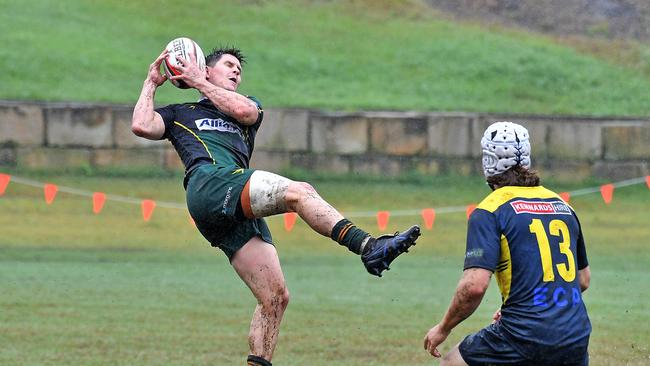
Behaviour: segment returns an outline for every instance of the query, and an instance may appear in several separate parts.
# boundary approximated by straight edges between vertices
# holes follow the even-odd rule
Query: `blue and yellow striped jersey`
[[[255,135],[261,124],[263,117],[263,110],[258,100],[253,97],[248,97],[258,105],[258,119],[254,125],[246,126],[219,110],[207,99],[203,99],[196,103],[172,104],[155,110],[162,116],[165,126],[165,132],[162,138],[170,140],[180,157],[185,167],[186,173],[203,164],[216,164],[229,166],[233,165],[242,168],[248,168],[250,159],[254,146]]]
[[[467,245],[464,268],[483,268],[494,272],[502,295],[501,322],[505,331],[514,339],[528,341],[538,344],[561,346],[571,344],[585,338],[590,334],[591,326],[581,294],[578,271],[588,266],[586,251],[580,224],[574,210],[555,193],[541,186],[531,187],[508,186],[497,189],[482,201],[470,217],[468,226]]]

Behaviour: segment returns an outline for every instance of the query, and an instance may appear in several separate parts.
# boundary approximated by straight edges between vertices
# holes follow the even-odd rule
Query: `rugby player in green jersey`
[[[249,335],[250,354],[247,361],[249,365],[270,365],[277,340],[280,325],[289,297],[279,259],[264,217],[294,211],[315,231],[334,240],[360,256],[368,272],[379,277],[394,259],[413,245],[420,234],[419,226],[414,226],[398,234],[373,237],[346,219],[333,207],[321,198],[309,183],[293,181],[277,174],[249,168],[249,164],[256,134],[263,120],[263,108],[257,99],[237,93],[241,80],[242,68],[245,58],[237,48],[217,48],[206,57],[206,70],[201,70],[194,61],[179,58],[182,64],[178,69],[181,75],[171,77],[182,82],[201,93],[201,100],[193,103],[174,104],[160,108],[154,108],[155,90],[168,80],[160,71],[160,66],[167,54],[166,50],[151,64],[133,113],[132,130],[138,136],[153,140],[166,139],[172,143],[185,166],[184,184],[188,209],[200,232],[212,245],[221,249],[228,257],[233,268],[250,289],[258,303],[253,315]]]
[[[543,187],[537,174],[530,170],[530,146],[528,132],[523,126],[509,122],[498,122],[488,127],[481,141],[483,170],[488,184],[493,190],[478,206],[469,218],[464,271],[450,305],[442,320],[427,333],[424,339],[424,348],[435,357],[442,357],[437,348],[448,336],[453,328],[471,315],[479,305],[488,287],[491,276],[495,272],[503,303],[492,324],[468,336],[443,357],[440,364],[445,366],[478,365],[543,366],[587,366],[589,361],[587,350],[591,326],[581,294],[589,287],[590,275],[584,241],[579,221],[573,209],[555,193]]]

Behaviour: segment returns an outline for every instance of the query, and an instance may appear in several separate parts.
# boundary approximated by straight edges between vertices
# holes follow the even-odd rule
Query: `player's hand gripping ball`
[[[180,37],[169,42],[166,47],[168,54],[163,63],[163,69],[168,79],[181,73],[177,68],[182,65],[177,59],[177,55],[187,60],[195,60],[201,70],[205,70],[205,57],[203,52],[199,45],[191,39],[186,37]],[[170,80],[174,86],[183,89],[190,88],[187,84],[181,80]]]

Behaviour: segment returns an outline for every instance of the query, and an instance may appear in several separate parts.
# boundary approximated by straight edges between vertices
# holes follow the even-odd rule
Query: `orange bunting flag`
[[[477,206],[476,204],[471,204],[466,207],[466,216],[468,220],[474,210],[478,207]]]
[[[48,205],[52,204],[56,196],[58,189],[58,187],[54,184],[49,184],[49,183],[44,185],[44,192],[45,200]]]
[[[288,212],[284,214],[284,227],[287,232],[289,232],[292,230],[297,218],[297,213],[293,212]]]
[[[425,227],[429,230],[431,230],[434,222],[435,220],[435,210],[432,208],[426,208],[421,211],[421,215],[422,215]]]
[[[141,205],[142,213],[144,221],[147,222],[151,219],[154,209],[156,205],[155,201],[151,200],[142,200]]]
[[[610,204],[612,200],[613,196],[614,186],[613,184],[605,184],[600,187],[601,196],[606,204]]]
[[[570,193],[568,192],[563,192],[559,193],[559,195],[564,202],[568,203],[570,202]]]
[[[381,231],[385,230],[388,224],[390,213],[389,211],[379,211],[377,214],[377,223],[380,231]]]
[[[7,187],[10,181],[11,177],[10,175],[4,174],[0,174],[0,196],[2,196],[4,194]]]
[[[98,192],[94,192],[92,197],[93,203],[93,212],[96,214],[100,213],[104,205],[106,198],[106,194],[104,193]]]
[[[650,176],[646,176],[645,181],[646,179],[646,183],[648,187],[649,190],[650,188]]]

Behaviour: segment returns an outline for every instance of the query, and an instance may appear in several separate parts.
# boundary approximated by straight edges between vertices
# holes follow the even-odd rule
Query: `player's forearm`
[[[588,265],[587,267],[581,270],[579,270],[578,274],[579,280],[579,284],[582,292],[586,291],[589,287],[590,283],[590,270]]]
[[[258,115],[258,109],[256,104],[248,98],[236,92],[230,91],[212,84],[206,81],[197,86],[197,89],[215,105],[219,110],[232,117],[241,123],[247,125],[252,125],[257,121]]]
[[[150,138],[149,134],[154,130],[154,120],[155,116],[154,111],[154,98],[157,87],[156,85],[148,80],[145,80],[138,100],[134,108],[132,119],[132,124],[131,128],[133,133],[142,137]]]
[[[481,302],[485,291],[478,290],[473,284],[461,280],[457,288],[454,296],[448,310],[440,323],[441,328],[448,333],[456,326],[469,317],[477,309]]]

